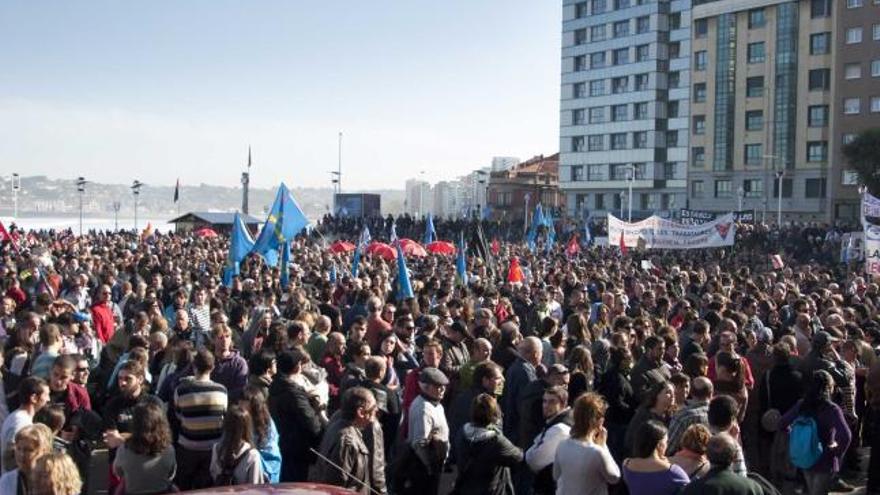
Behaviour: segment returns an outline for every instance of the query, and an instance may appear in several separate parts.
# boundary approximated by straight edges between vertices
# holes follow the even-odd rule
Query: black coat
[[[515,446],[495,427],[480,428],[468,423],[457,434],[457,445],[459,473],[454,490],[455,495],[514,495],[510,468],[520,463],[523,458],[523,451]]]
[[[320,443],[324,425],[319,415],[310,402],[309,397],[304,389],[279,374],[275,376],[269,388],[269,406],[271,415],[279,432],[279,442],[282,458],[287,461],[312,463],[315,457],[310,448],[317,449]]]

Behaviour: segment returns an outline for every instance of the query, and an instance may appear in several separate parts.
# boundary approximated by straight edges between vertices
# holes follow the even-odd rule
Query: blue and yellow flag
[[[423,243],[426,245],[434,241],[436,237],[436,232],[434,226],[432,213],[428,213],[427,217],[425,233],[424,232]]]
[[[262,229],[254,244],[253,252],[262,255],[268,264],[273,267],[277,265],[279,253],[282,249],[285,242],[289,243],[308,225],[309,221],[283,182],[279,188],[274,202]]]
[[[406,265],[405,258],[399,243],[396,245],[397,255],[398,278],[397,282],[398,286],[397,299],[401,300],[414,297],[414,294]]]
[[[226,265],[224,269],[223,282],[227,287],[231,285],[233,277],[239,275],[241,262],[253,248],[254,242],[239,213],[235,212],[230,240],[229,252]]]

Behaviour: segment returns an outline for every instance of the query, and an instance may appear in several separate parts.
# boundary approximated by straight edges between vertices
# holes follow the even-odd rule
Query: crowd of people
[[[463,278],[452,255],[406,259],[414,297],[400,297],[396,263],[364,254],[353,274],[353,253],[330,253],[326,243],[336,237],[356,241],[364,222],[327,217],[312,234],[294,240],[287,287],[281,269],[249,255],[227,287],[222,281],[230,239],[178,234],[20,232],[0,244],[2,383],[0,390],[0,494],[74,495],[98,488],[117,494],[144,495],[225,485],[312,481],[340,486],[365,495],[439,495],[729,494],[820,493],[853,490],[849,483],[867,472],[867,493],[880,494],[880,288],[850,264],[839,264],[840,230],[812,225],[786,227],[741,226],[734,248],[672,252],[581,245],[574,251],[566,240],[580,229],[559,224],[559,242],[534,246],[501,235],[486,221],[483,236],[494,249],[469,249]],[[422,220],[391,219],[399,235],[417,237]],[[474,224],[436,222],[441,237],[451,239]],[[95,476],[95,450],[109,450],[105,476]],[[370,220],[374,239],[388,235],[389,219]],[[862,465],[862,447],[872,447],[868,467]],[[523,277],[507,277],[513,260]],[[785,266],[769,262],[776,253]]]

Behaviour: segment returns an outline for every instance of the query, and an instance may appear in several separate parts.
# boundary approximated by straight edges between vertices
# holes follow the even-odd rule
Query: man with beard
[[[504,382],[503,369],[492,361],[484,361],[475,367],[472,377],[472,385],[460,391],[452,403],[449,412],[449,424],[451,431],[458,431],[470,420],[471,410],[474,398],[484,393],[492,396],[497,399],[503,391]]]
[[[645,338],[645,352],[631,372],[631,384],[637,398],[641,401],[647,392],[656,384],[668,381],[671,377],[671,373],[668,367],[663,361],[663,357],[665,353],[665,344],[662,338],[653,335]]]

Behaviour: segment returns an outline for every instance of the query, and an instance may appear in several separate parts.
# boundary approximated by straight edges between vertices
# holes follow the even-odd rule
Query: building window
[[[809,127],[825,127],[828,125],[829,109],[828,105],[816,105],[808,107],[808,123]]]
[[[702,38],[707,36],[708,32],[708,23],[707,19],[698,19],[693,22],[694,38]]]
[[[748,23],[749,29],[752,29],[764,27],[766,23],[765,12],[764,8],[756,8],[748,11]]]
[[[648,103],[646,102],[634,103],[634,120],[644,120],[648,118]]]
[[[650,29],[650,16],[643,16],[636,19],[636,34],[642,34],[647,33]]]
[[[615,0],[614,5],[615,3],[615,10],[619,10],[627,8],[631,7],[630,6],[630,0]]]
[[[726,180],[715,180],[715,198],[726,198],[731,196],[731,180],[724,179]]]
[[[636,46],[636,62],[642,62],[648,60],[650,54],[649,45],[645,44],[646,45],[640,45]]]
[[[746,165],[760,165],[762,162],[763,146],[759,143],[752,144],[744,144],[744,161]]]
[[[705,126],[706,120],[704,115],[698,115],[693,117],[693,131],[694,135],[705,135]]]
[[[588,151],[602,151],[604,148],[604,136],[600,135],[589,135],[588,138]]]
[[[590,28],[591,40],[594,42],[603,41],[606,37],[606,31],[605,24],[601,24],[599,25],[593,26]]]
[[[587,41],[587,32],[585,28],[581,28],[583,29],[578,29],[574,31],[574,45],[584,45]]]
[[[880,60],[873,60],[871,63],[871,76],[874,77],[880,77]]]
[[[704,198],[704,181],[700,180],[696,180],[691,182],[691,193],[692,197],[697,198]]]
[[[663,176],[664,180],[676,180],[681,178],[678,172],[680,169],[678,162],[667,162],[663,164]]]
[[[588,13],[588,2],[580,2],[575,5],[575,18],[578,19],[585,18]]]
[[[629,35],[629,19],[624,21],[620,21],[613,24],[613,34],[615,38],[625,37]]]
[[[754,43],[749,43],[747,47],[747,53],[748,63],[760,63],[765,61],[765,46],[764,42],[756,42]]]
[[[617,77],[612,79],[612,94],[618,94],[623,93],[628,91],[628,81],[629,79],[627,75],[622,77]]]
[[[613,51],[612,54],[612,65],[621,65],[629,63],[629,48],[621,48]]]
[[[811,18],[830,17],[831,15],[831,0],[811,0]]]
[[[583,173],[583,166],[579,165],[577,166],[573,166],[570,168],[571,172],[570,179],[572,181],[580,181],[584,180]]]
[[[872,113],[876,113],[880,112],[880,97],[876,96],[872,96],[870,100],[870,112]]]
[[[628,104],[622,104],[620,105],[613,105],[611,108],[611,121],[616,122],[624,121],[628,120]]]
[[[846,0],[846,5],[848,9],[859,8],[857,7],[862,7],[863,4],[863,0]]]
[[[857,79],[861,78],[861,67],[860,63],[856,62],[854,63],[848,63],[844,65],[844,73],[846,79]]]
[[[647,147],[647,132],[645,131],[633,132],[633,148],[642,149]]]
[[[591,14],[594,15],[600,14],[605,12],[607,7],[606,0],[591,0]]]
[[[856,44],[862,42],[862,27],[855,27],[847,29],[846,34],[846,44]]]
[[[702,103],[706,101],[707,94],[706,83],[695,83],[693,87],[693,99],[695,103]]]
[[[628,180],[630,168],[626,164],[620,163],[610,164],[610,176],[611,180]]]
[[[814,91],[826,91],[830,89],[830,69],[814,69],[809,71],[808,76],[809,86],[809,90]]]
[[[763,188],[763,181],[760,179],[747,179],[743,181],[743,189],[744,197],[749,198],[762,198],[764,193]]]
[[[681,29],[681,12],[673,12],[669,14],[669,29],[672,30]]]
[[[666,143],[667,147],[678,147],[678,130],[671,130],[666,132]]]
[[[705,164],[705,147],[693,147],[692,150],[692,160],[694,165],[701,166]]]
[[[827,141],[812,141],[807,143],[807,162],[825,162],[827,159]]]
[[[571,114],[572,118],[572,125],[583,125],[585,122],[585,118],[584,120],[585,114],[584,109],[574,109]]]
[[[585,87],[585,83],[582,82],[578,83],[574,83],[572,86],[572,97],[576,99],[584,97]]]
[[[880,40],[880,23],[876,23],[872,25],[872,39],[876,41]]]
[[[573,58],[573,70],[576,72],[584,71],[587,70],[587,60],[585,55],[578,55]]]
[[[571,152],[584,152],[584,136],[575,136],[571,138]]]
[[[842,173],[842,179],[841,183],[848,186],[859,185],[859,180],[858,175],[855,171],[847,170],[843,170]]]
[[[810,38],[810,55],[817,55],[826,54],[830,53],[830,48],[831,36],[829,32],[824,32],[811,35]]]
[[[699,71],[706,70],[707,66],[707,52],[703,50],[704,51],[698,51],[694,53],[694,69]]]
[[[590,96],[592,97],[601,96],[605,94],[605,87],[604,80],[595,80],[590,82]],[[583,82],[579,84],[584,84]]]
[[[626,133],[612,133],[611,136],[611,150],[619,150],[626,149],[627,145],[627,137]]]
[[[679,118],[679,111],[680,105],[678,100],[677,100],[667,102],[667,118]]]
[[[605,65],[605,51],[601,52],[598,52],[590,54],[590,63],[592,69],[603,68]]]
[[[594,107],[589,109],[589,123],[593,124],[602,123],[605,121],[604,112],[604,107]]]
[[[746,83],[746,97],[762,97],[764,90],[764,80],[763,76],[756,76],[747,78]]]
[[[649,78],[649,74],[638,74],[634,76],[635,86],[635,91],[642,91],[648,89]]]
[[[856,97],[851,98],[845,98],[843,104],[844,102],[844,114],[849,115],[860,114],[860,98]]]
[[[680,83],[680,74],[677,70],[672,72],[669,72],[668,77],[668,88],[675,88],[679,87]]]
[[[789,178],[783,178],[782,183],[782,198],[791,198],[793,193],[793,180]],[[774,177],[773,197],[778,199],[779,195],[779,179]]]
[[[856,138],[858,136],[854,133],[844,133],[842,137],[842,144],[845,145],[852,143]]]
[[[746,124],[746,130],[752,131],[759,130],[763,129],[763,111],[759,110],[753,111],[747,111],[745,116]]]
[[[805,181],[805,198],[826,198],[826,178],[807,178]]]
[[[601,193],[597,193],[595,196],[595,205],[596,209],[600,210],[604,210],[605,208],[605,194]]]
[[[596,164],[588,165],[587,173],[588,173],[587,179],[591,181],[602,181],[607,180],[606,169],[606,165]]]

